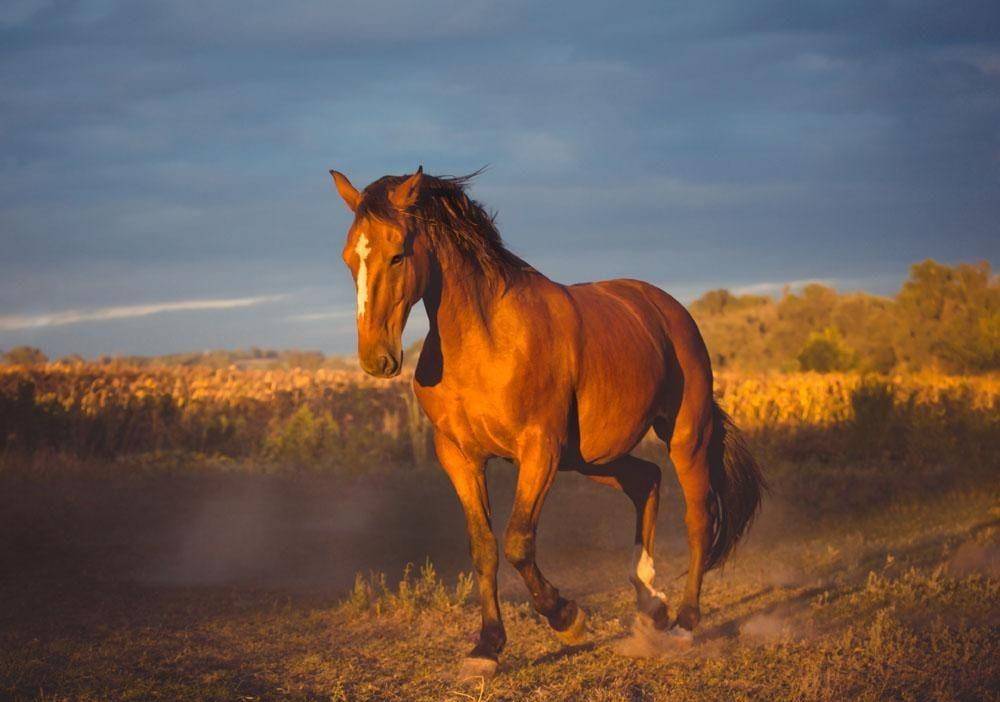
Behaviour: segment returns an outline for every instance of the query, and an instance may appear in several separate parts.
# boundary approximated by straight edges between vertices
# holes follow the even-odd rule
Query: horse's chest
[[[516,428],[503,407],[501,399],[497,394],[486,389],[465,387],[460,390],[441,383],[432,387],[424,387],[415,382],[415,392],[423,410],[436,431],[444,435],[471,455],[495,455],[505,457],[513,457],[516,434]]]

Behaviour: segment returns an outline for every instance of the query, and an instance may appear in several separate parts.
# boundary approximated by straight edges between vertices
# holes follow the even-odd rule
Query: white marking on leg
[[[367,257],[371,251],[368,245],[368,240],[365,234],[361,234],[358,239],[354,248],[360,260],[357,276],[357,317],[360,318],[364,316],[368,296],[367,273]]]
[[[635,570],[637,579],[644,584],[650,593],[662,601],[666,602],[666,595],[654,587],[653,583],[655,576],[654,562],[652,556],[646,551],[644,547],[636,545],[636,561]]]

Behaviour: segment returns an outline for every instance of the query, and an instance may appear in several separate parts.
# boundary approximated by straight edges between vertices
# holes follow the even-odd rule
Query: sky
[[[893,294],[914,262],[930,257],[946,262],[996,261],[1000,252],[1000,2],[844,1],[606,2],[450,0],[335,2],[328,0],[5,0],[0,6],[0,350],[29,343],[51,355],[151,354],[253,346],[351,353],[355,345],[353,284],[339,256],[351,217],[332,186],[328,169],[342,170],[359,187],[385,174],[410,173],[420,164],[431,174],[462,174],[489,165],[471,193],[491,208],[510,247],[556,281],[573,282],[625,276],[650,280],[685,302],[714,287],[777,294],[784,286],[817,280],[844,290]],[[409,339],[427,327],[422,311],[414,311]]]

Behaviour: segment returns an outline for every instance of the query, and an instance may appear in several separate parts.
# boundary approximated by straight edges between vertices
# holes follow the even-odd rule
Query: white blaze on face
[[[361,234],[358,238],[354,250],[359,257],[360,261],[357,276],[357,317],[360,318],[364,316],[368,295],[367,272],[367,257],[371,250],[368,244],[368,240],[366,234]]]
[[[666,600],[666,595],[655,588],[653,584],[655,576],[655,570],[652,556],[646,551],[644,547],[637,546],[636,559],[636,576],[638,580],[644,584],[651,594],[665,602]]]

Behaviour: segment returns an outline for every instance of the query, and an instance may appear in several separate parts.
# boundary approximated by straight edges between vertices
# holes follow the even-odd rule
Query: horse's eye
[[[400,264],[403,260],[403,254],[398,254],[393,256],[390,260],[390,265],[396,265]]]

